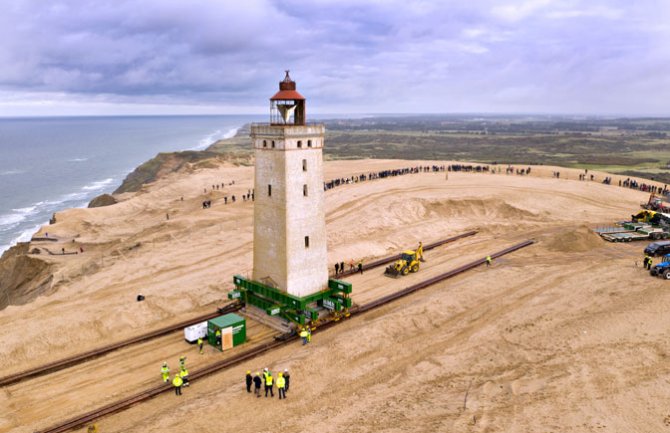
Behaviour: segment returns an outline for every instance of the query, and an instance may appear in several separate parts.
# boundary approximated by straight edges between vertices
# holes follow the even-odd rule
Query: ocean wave
[[[222,136],[221,139],[228,139],[234,137],[237,133],[239,131],[240,127],[236,127],[231,129]]]
[[[17,227],[20,223],[34,215],[38,213],[36,206],[29,206],[29,207],[13,209],[11,213],[0,215],[0,231],[7,231]]]
[[[26,172],[23,170],[7,170],[5,171],[0,171],[0,176],[7,176],[9,175],[22,174]]]
[[[95,191],[103,189],[111,184],[115,180],[112,178],[108,178],[100,181],[93,182],[90,184],[83,187],[82,190],[87,191]]]
[[[224,133],[219,129],[214,132],[207,135],[199,141],[198,145],[194,147],[188,150],[203,150],[205,149],[217,141],[222,139],[226,139],[234,137],[237,133],[240,127],[236,127],[231,129],[230,129]]]
[[[6,231],[11,229],[17,226],[18,224],[26,219],[26,216],[18,213],[12,213],[8,214],[0,215],[0,231]]]
[[[36,209],[36,205],[35,205],[27,207],[12,209],[15,213],[24,214],[30,214],[34,213]]]
[[[44,222],[44,223],[31,226],[30,228],[25,229],[17,236],[12,239],[8,244],[0,245],[0,255],[12,246],[16,245],[19,242],[25,242],[29,241],[36,232],[44,225],[49,222]]]

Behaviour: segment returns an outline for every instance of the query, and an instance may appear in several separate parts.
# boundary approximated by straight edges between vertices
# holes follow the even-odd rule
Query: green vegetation
[[[598,170],[652,179],[670,184],[670,119],[641,118],[624,119],[517,116],[436,116],[375,117],[360,119],[326,121],[326,143],[324,154],[326,159],[360,159],[364,158],[457,160],[487,163],[526,165],[551,165]],[[208,159],[217,158],[241,165],[251,165],[253,155],[249,138],[249,126],[239,129],[236,137],[216,142],[204,152],[180,152],[161,154],[136,169],[115,193],[138,190],[142,184],[153,181],[162,174],[188,167],[208,166]]]

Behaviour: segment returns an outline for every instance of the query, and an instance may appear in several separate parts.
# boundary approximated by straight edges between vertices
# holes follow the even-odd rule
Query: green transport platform
[[[246,319],[234,313],[231,313],[208,320],[207,335],[208,343],[213,346],[222,351],[243,344],[246,340]],[[216,334],[218,330],[219,335]]]
[[[319,317],[319,309],[329,310],[336,314],[345,315],[352,306],[352,300],[349,296],[352,292],[352,284],[344,281],[332,279],[328,280],[328,289],[303,297],[294,296],[256,281],[249,280],[236,274],[233,279],[236,288],[228,293],[228,298],[232,300],[238,300],[246,304],[255,306],[263,310],[270,316],[277,316],[301,326],[305,325],[309,321],[316,321]]]

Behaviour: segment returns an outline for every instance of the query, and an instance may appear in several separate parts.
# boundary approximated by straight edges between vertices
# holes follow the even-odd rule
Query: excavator
[[[641,207],[644,209],[665,213],[670,213],[670,203],[666,202],[663,197],[655,194],[656,193],[651,193],[647,203],[641,203]]]
[[[397,278],[401,275],[407,275],[411,272],[418,272],[421,258],[417,253],[417,251],[411,250],[402,251],[401,258],[391,265],[387,267],[384,274],[391,277]]]
[[[632,222],[638,222],[649,223],[655,226],[666,227],[670,227],[670,214],[667,214],[650,210],[641,210],[635,214],[631,215]]]

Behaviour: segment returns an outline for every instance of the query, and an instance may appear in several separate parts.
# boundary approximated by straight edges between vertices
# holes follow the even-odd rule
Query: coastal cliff
[[[19,243],[5,252],[0,259],[0,310],[10,305],[24,304],[31,301],[51,288],[53,277],[51,270],[51,265],[37,257],[29,255],[30,243]]]
[[[179,172],[189,173],[199,169],[216,167],[223,163],[230,163],[236,166],[249,166],[252,162],[251,151],[248,147],[248,127],[242,127],[234,137],[217,141],[204,150],[160,153],[153,158],[143,163],[130,173],[112,195],[106,194],[96,197],[90,201],[88,208],[99,208],[113,205],[119,202],[117,194],[138,192],[144,185],[155,182],[172,173]],[[49,292],[54,286],[54,273],[63,265],[58,265],[39,255],[30,253],[30,242],[18,244],[6,251],[0,258],[0,311],[9,305],[19,305],[28,303],[40,295]],[[55,230],[55,226],[48,226]]]
[[[121,185],[115,190],[113,194],[139,191],[142,185],[153,182],[168,174],[189,168],[204,168],[208,166],[207,160],[227,161],[237,165],[249,165],[251,160],[251,150],[248,142],[249,126],[245,125],[239,129],[236,135],[232,138],[219,140],[211,145],[207,149],[200,151],[185,151],[161,153],[139,166],[125,178]]]
[[[139,166],[125,178],[122,184],[115,190],[113,194],[119,194],[127,192],[136,192],[145,184],[153,182],[161,177],[170,173],[178,171],[191,164],[210,158],[216,158],[219,154],[209,151],[184,151],[180,152],[160,153],[157,156],[147,161]]]

